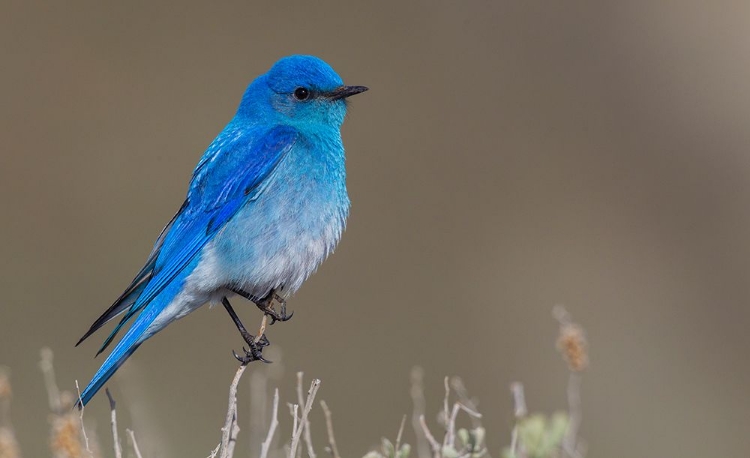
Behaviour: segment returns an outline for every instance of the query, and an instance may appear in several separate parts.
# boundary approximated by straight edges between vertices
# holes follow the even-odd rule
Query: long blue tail
[[[124,362],[133,354],[143,341],[159,330],[151,329],[147,336],[146,331],[156,318],[176,296],[175,289],[179,291],[182,282],[178,281],[175,288],[167,288],[146,306],[138,316],[133,324],[105,360],[81,394],[76,406],[80,408],[86,405],[111,377]]]

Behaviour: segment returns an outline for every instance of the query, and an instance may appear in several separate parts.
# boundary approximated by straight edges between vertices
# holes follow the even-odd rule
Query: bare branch
[[[303,436],[308,454],[309,458],[317,458],[312,445],[309,416],[307,414],[303,414],[303,420],[302,424],[303,428]],[[297,372],[297,390],[298,404],[306,406],[306,409],[309,412],[311,408],[313,399],[310,399],[310,393],[306,401],[303,395],[302,385],[303,383],[303,372]],[[301,455],[301,448],[300,451],[297,456]],[[307,405],[309,405],[310,409],[307,409]]]
[[[433,458],[440,458],[441,454],[441,446],[436,440],[429,430],[429,429],[425,421],[424,415],[420,415],[419,420],[420,424],[425,436],[426,440],[430,443],[433,453]]]
[[[565,455],[575,458],[583,457],[583,445],[579,443],[578,433],[582,419],[581,394],[582,374],[589,365],[587,340],[583,328],[577,324],[573,322],[572,318],[563,305],[556,305],[553,310],[553,314],[559,323],[559,334],[556,345],[558,350],[566,361],[570,372],[567,390],[569,424],[562,442],[562,448]]]
[[[430,458],[430,447],[420,423],[420,417],[424,416],[426,403],[424,396],[423,381],[424,373],[422,368],[416,366],[412,368],[410,376],[411,382],[411,388],[410,392],[413,405],[413,409],[411,421],[416,438],[417,452],[417,458]]]
[[[55,379],[55,375],[53,365],[53,353],[51,349],[45,346],[41,351],[41,359],[39,365],[43,375],[48,396],[49,405],[51,410],[56,414],[60,414],[62,409],[60,393],[58,386]]]
[[[441,420],[447,431],[447,429],[449,418],[450,411],[449,410],[449,396],[450,392],[449,383],[449,378],[447,375],[444,379],[444,385],[445,393],[443,403],[443,410]]]
[[[136,442],[134,431],[130,429],[126,429],[126,431],[129,435],[134,452],[137,458],[143,458],[138,446],[137,441]]]
[[[395,443],[395,452],[396,456],[398,456],[400,448],[400,444],[401,442],[405,424],[406,419],[406,415],[405,414],[402,418],[402,419]]]
[[[455,449],[455,441],[456,431],[455,424],[458,412],[460,407],[460,403],[456,402],[453,407],[451,414],[447,422],[446,428],[447,430],[446,434],[444,438],[444,445]]]
[[[481,427],[481,420],[482,416],[479,412],[479,410],[475,402],[469,397],[468,392],[461,378],[457,376],[451,377],[451,386],[458,396],[462,405],[461,407],[471,418],[473,428]]]
[[[289,454],[289,458],[293,458],[294,456],[293,452],[296,452],[296,447],[295,438],[298,427],[299,419],[298,417],[299,405],[294,403],[291,407],[291,412],[293,416],[293,425],[292,438],[290,443]]]
[[[276,388],[274,393],[271,423],[270,424],[268,433],[266,438],[261,447],[261,453],[259,458],[267,458],[271,443],[276,429],[278,425],[278,415],[279,393],[278,388]]]
[[[240,365],[230,386],[229,395],[228,408],[224,427],[222,429],[221,451],[220,458],[229,458],[233,457],[234,447],[236,443],[236,437],[239,431],[237,423],[237,399],[236,399],[238,384],[247,366],[245,365]]]
[[[527,409],[525,401],[524,388],[522,383],[518,382],[513,382],[510,387],[513,396],[514,406],[514,414],[517,419],[521,419],[527,415]]]
[[[325,415],[326,421],[326,425],[328,434],[329,444],[333,458],[340,458],[340,456],[337,448],[333,430],[332,419],[331,413],[325,401],[321,399],[320,403]]]
[[[467,413],[470,417],[476,419],[480,419],[484,416],[480,413],[471,409],[465,405],[457,401],[456,405],[462,410]]]
[[[524,418],[527,414],[523,385],[519,382],[515,382],[511,384],[510,389],[513,397],[514,405],[514,412],[516,419],[514,427],[512,431],[511,444],[510,448],[513,455],[521,458],[525,457],[525,452],[520,450],[518,446],[518,424],[522,418]]]
[[[567,431],[562,443],[563,449],[568,456],[575,458],[579,458],[582,456],[578,448],[578,433],[582,419],[581,397],[580,392],[582,380],[582,376],[580,372],[571,371],[570,373],[567,392],[569,408],[569,423]]]
[[[266,329],[267,325],[267,319],[268,321],[267,315],[264,314],[262,318],[261,324],[258,332],[254,340],[255,343],[257,343],[262,339]]]
[[[122,448],[119,439],[117,427],[116,408],[116,403],[109,390],[105,387],[105,392],[109,400],[110,407],[111,413],[111,423],[114,446],[114,452],[116,458],[122,458]]]
[[[85,430],[83,419],[84,410],[85,408],[81,397],[81,393],[79,385],[78,380],[75,380],[75,383],[78,396],[78,400],[80,407],[79,417],[81,432],[84,440],[84,444],[87,451],[93,457],[93,453],[90,448],[89,439]]]
[[[295,425],[290,452],[290,458],[295,458],[300,438],[309,414],[312,408],[313,402],[319,388],[321,381],[318,379],[313,379],[309,391],[308,389],[307,397],[300,420],[299,426]]]

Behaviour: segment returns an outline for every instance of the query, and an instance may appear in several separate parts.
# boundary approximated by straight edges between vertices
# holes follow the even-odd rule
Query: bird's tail
[[[166,305],[174,299],[174,295],[164,291],[148,304],[105,360],[81,394],[76,406],[80,408],[86,405],[111,377],[124,362],[134,353],[141,343],[160,329],[154,329],[153,325],[156,318]]]

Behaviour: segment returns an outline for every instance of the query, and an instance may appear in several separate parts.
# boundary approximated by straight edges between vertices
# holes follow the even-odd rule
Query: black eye
[[[307,100],[310,96],[310,91],[307,89],[303,87],[298,87],[294,92],[294,97],[299,100]]]

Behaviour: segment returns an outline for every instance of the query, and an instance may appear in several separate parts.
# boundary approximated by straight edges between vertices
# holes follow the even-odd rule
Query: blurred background
[[[583,384],[583,429],[592,456],[741,456],[750,446],[750,357],[750,281],[750,117],[750,4],[743,2],[642,1],[554,2],[519,1],[323,3],[245,2],[43,2],[7,0],[0,5],[0,135],[1,281],[0,364],[10,368],[14,391],[12,420],[26,456],[47,456],[47,400],[38,364],[40,347],[53,348],[60,386],[69,390],[88,381],[104,358],[92,359],[107,330],[74,349],[75,342],[139,270],[160,230],[182,203],[192,169],[205,148],[233,114],[246,85],[283,55],[311,53],[327,60],[349,84],[368,85],[371,91],[353,99],[344,131],[352,209],[348,229],[338,250],[289,302],[295,319],[269,329],[269,339],[284,352],[280,359],[282,403],[293,402],[296,371],[323,380],[319,395],[330,407],[342,456],[361,456],[383,436],[394,437],[403,413],[410,413],[409,372],[413,364],[424,367],[429,419],[441,409],[443,376],[460,374],[483,410],[493,457],[509,442],[513,413],[508,384],[523,381],[530,411],[565,409],[567,369],[554,350],[557,327],[550,310],[560,302],[587,329],[592,361]],[[218,442],[225,412],[228,386],[237,365],[230,352],[243,344],[224,310],[202,308],[145,343],[109,384],[117,399],[122,424],[136,430],[145,457],[205,456]],[[107,400],[102,392],[86,409],[86,418],[109,449]],[[240,389],[240,456],[248,456],[247,380]],[[237,300],[235,305],[248,326],[261,318],[256,307]],[[323,415],[313,411],[315,439],[322,453]],[[282,435],[291,428],[283,407]]]

